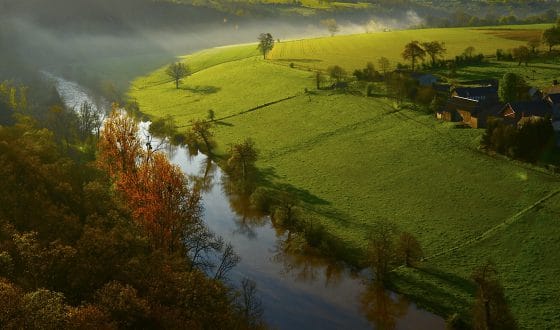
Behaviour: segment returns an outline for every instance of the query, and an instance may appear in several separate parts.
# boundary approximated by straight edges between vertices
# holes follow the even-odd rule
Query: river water
[[[348,268],[320,258],[305,255],[291,244],[294,236],[279,228],[274,228],[269,218],[247,215],[235,200],[228,197],[223,188],[222,182],[223,172],[203,154],[190,155],[188,149],[183,147],[171,147],[166,150],[172,163],[178,165],[191,179],[203,180],[205,188],[203,192],[204,220],[210,229],[232,244],[242,261],[232,270],[229,277],[232,284],[237,284],[244,278],[249,278],[256,282],[259,296],[262,300],[265,320],[272,327],[282,329],[443,329],[445,325],[441,317],[420,309],[397,294],[369,285],[365,275],[352,273]],[[59,93],[68,107],[78,107],[84,102],[102,104],[94,95],[77,83],[46,73],[47,77],[55,83]]]

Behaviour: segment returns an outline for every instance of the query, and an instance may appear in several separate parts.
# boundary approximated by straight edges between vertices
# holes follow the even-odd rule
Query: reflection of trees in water
[[[237,227],[236,232],[244,235],[250,238],[256,238],[255,228],[261,227],[265,224],[267,219],[265,214],[254,209],[251,203],[250,197],[250,193],[248,193],[246,183],[231,177],[225,172],[222,177],[222,188],[229,201],[230,208],[237,216],[235,220]]]
[[[395,329],[398,320],[405,316],[408,310],[409,302],[402,296],[393,297],[391,292],[387,290],[381,285],[377,283],[369,285],[361,296],[360,303],[362,312],[367,319],[373,324],[376,329]]]
[[[207,193],[211,191],[214,185],[214,180],[217,167],[210,158],[207,157],[201,161],[201,165],[199,173],[196,175],[190,177],[193,183],[194,189],[200,193],[200,194]]]
[[[284,235],[284,230],[275,226],[278,237],[275,253],[272,260],[283,265],[283,271],[287,274],[292,274],[295,280],[300,282],[309,283],[324,279],[324,287],[336,286],[341,280],[344,269],[342,265],[334,263],[320,256],[319,252],[307,244],[304,237],[299,234],[288,232]]]

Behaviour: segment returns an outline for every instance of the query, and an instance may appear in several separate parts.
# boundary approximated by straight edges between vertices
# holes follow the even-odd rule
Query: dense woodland
[[[68,328],[85,329],[114,328],[257,328],[263,326],[257,314],[242,301],[239,294],[225,285],[228,270],[235,264],[237,257],[229,246],[206,230],[200,219],[201,208],[198,193],[187,187],[187,180],[178,168],[171,165],[163,154],[140,148],[135,121],[115,110],[105,124],[98,143],[95,134],[101,124],[93,109],[84,107],[76,114],[63,108],[55,95],[32,96],[26,87],[4,82],[0,86],[0,237],[0,327],[4,329],[29,328],[52,329]],[[216,256],[214,264],[203,256],[214,252]],[[99,162],[94,159],[94,153],[99,153]],[[246,288],[254,289],[254,285],[246,284]]]

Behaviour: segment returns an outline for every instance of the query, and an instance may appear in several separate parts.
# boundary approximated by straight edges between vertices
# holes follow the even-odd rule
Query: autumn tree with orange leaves
[[[172,254],[181,248],[181,239],[188,225],[193,223],[199,219],[201,211],[200,202],[200,196],[195,190],[191,191],[188,187],[186,178],[178,166],[171,164],[163,153],[155,153],[152,157],[141,163],[135,176],[136,182],[120,187],[126,196],[134,217],[148,232],[156,248],[165,249]]]
[[[113,110],[108,118],[106,119],[98,145],[98,163],[102,169],[106,170],[113,179],[134,173],[136,170],[139,159],[142,157],[143,152],[140,140],[138,137],[138,126],[136,122],[122,111],[118,110],[116,105],[113,105]]]
[[[182,245],[181,240],[187,225],[198,220],[201,212],[199,193],[189,190],[187,180],[178,166],[172,165],[164,154],[150,151],[144,151],[139,137],[137,124],[123,112],[114,109],[111,115],[106,121],[99,143],[99,153],[98,157],[101,167],[106,169],[116,184],[116,188],[123,196],[132,212],[133,218],[146,232],[150,238],[155,248],[163,249],[171,253],[177,252]]]

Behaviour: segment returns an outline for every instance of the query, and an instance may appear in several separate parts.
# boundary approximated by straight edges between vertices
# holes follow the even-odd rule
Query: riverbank
[[[461,130],[435,120],[430,116],[407,109],[396,109],[390,100],[382,98],[367,98],[330,92],[304,93],[315,89],[314,73],[262,60],[249,52],[248,57],[223,61],[214,59],[216,51],[212,54],[197,53],[184,59],[189,63],[210,63],[184,81],[184,89],[174,90],[172,84],[162,83],[163,69],[135,81],[129,94],[138,100],[143,111],[154,117],[172,114],[180,126],[187,126],[190,119],[206,117],[210,106],[220,120],[215,124],[216,154],[223,157],[229,144],[251,137],[260,153],[257,164],[268,187],[289,187],[302,202],[303,217],[321,225],[350,251],[344,258],[354,264],[361,264],[367,245],[366,236],[374,219],[385,218],[418,237],[427,256],[433,256],[475,238],[505,221],[555,190],[558,182],[557,177],[505,159],[491,157],[477,151],[482,130]],[[549,235],[538,230],[526,232],[520,222],[507,228],[505,237],[499,232],[462,250],[440,255],[426,262],[418,269],[400,269],[396,271],[395,288],[444,317],[456,312],[469,319],[474,290],[470,280],[470,271],[485,261],[483,257],[492,255],[504,280],[505,292],[522,327],[541,328],[556,321],[554,299],[544,299],[529,309],[522,301],[525,294],[517,288],[516,275],[530,282],[532,277],[525,265],[529,264],[543,278],[532,289],[544,298],[557,284],[548,264],[532,264],[549,247],[540,246],[541,240]],[[524,241],[527,247],[512,259],[507,248],[516,241]],[[232,58],[234,53],[248,51],[229,47],[216,58]],[[290,99],[251,111],[246,110],[292,95]],[[213,86],[212,93],[205,95],[198,86]],[[549,217],[553,212],[538,209],[538,216]],[[470,249],[463,260],[454,256]],[[548,314],[542,319],[532,317],[543,311]],[[552,246],[559,247],[560,242],[553,240]]]

